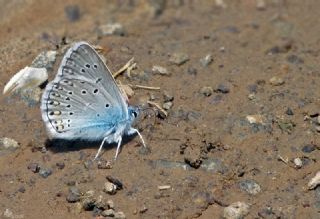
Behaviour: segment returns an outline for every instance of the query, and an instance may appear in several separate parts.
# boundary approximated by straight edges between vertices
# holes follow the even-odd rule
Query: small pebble
[[[77,187],[73,186],[69,188],[69,192],[66,198],[66,200],[70,203],[74,203],[80,201],[80,197],[81,193],[79,189]]]
[[[174,64],[179,65],[181,65],[185,63],[189,60],[189,56],[187,54],[183,53],[173,53],[170,58],[169,61]]]
[[[293,161],[295,165],[296,168],[301,168],[303,166],[303,162],[302,162],[301,158],[295,158]]]
[[[246,180],[243,180],[239,182],[239,185],[240,189],[248,193],[249,194],[254,195],[258,194],[261,190],[261,188],[259,184],[255,181],[250,179]]]
[[[7,218],[14,218],[14,214],[13,213],[10,209],[5,209],[5,210],[3,214],[4,217]]]
[[[212,201],[212,197],[210,193],[206,192],[193,192],[195,193],[191,194],[193,205],[195,205],[195,207],[202,209],[206,209],[208,206]]]
[[[15,150],[20,147],[18,142],[13,139],[5,137],[1,138],[0,139],[0,150]]]
[[[169,110],[172,108],[173,105],[173,102],[168,102],[164,103],[162,107],[164,108],[162,109]]]
[[[132,55],[133,53],[133,51],[127,46],[122,46],[120,49],[121,52],[124,53],[129,54],[127,55]]]
[[[57,51],[51,50],[47,51],[44,51],[39,54],[32,62],[31,66],[29,67],[36,68],[45,68],[46,70],[50,70],[52,69],[54,64],[55,64],[57,53]],[[49,76],[46,76],[46,80],[47,78]]]
[[[286,111],[286,114],[291,116],[295,114],[294,113],[291,108],[288,107]]]
[[[34,173],[38,173],[40,169],[40,167],[38,163],[30,163],[27,168],[29,169]]]
[[[303,64],[304,62],[304,60],[296,55],[290,55],[287,57],[287,61],[290,63],[295,64]]]
[[[167,91],[164,91],[163,94],[164,102],[172,102],[174,100],[174,96]]]
[[[87,211],[93,210],[93,209],[95,205],[95,199],[92,197],[86,197],[88,198],[84,198],[81,202],[82,208]]]
[[[207,97],[211,96],[213,92],[213,88],[208,86],[204,86],[206,87],[202,87],[200,90],[200,93]]]
[[[193,67],[189,67],[187,71],[188,73],[189,74],[194,76],[197,75],[197,69]]]
[[[123,26],[119,23],[109,23],[111,24],[106,24],[99,26],[98,31],[98,35],[99,37],[113,35],[124,36],[126,32]]]
[[[188,114],[187,115],[186,120],[191,122],[195,122],[197,120],[201,118],[201,113],[199,112],[194,111],[190,111],[186,113]]]
[[[109,210],[105,210],[101,212],[101,215],[105,217],[114,217],[115,213],[116,212],[112,209],[107,209]]]
[[[200,62],[203,67],[207,67],[209,65],[213,62],[213,59],[211,54],[209,54],[204,57],[200,59]]]
[[[110,209],[114,209],[115,207],[114,202],[112,200],[108,200],[107,202],[108,206]]]
[[[259,10],[265,10],[266,9],[266,5],[265,0],[256,0],[256,8]]]
[[[233,203],[229,206],[225,208],[224,209],[223,213],[223,217],[227,219],[241,219],[245,217],[249,212],[249,209],[251,207],[247,204],[243,202],[236,202],[234,203]]]
[[[255,100],[256,99],[256,95],[253,93],[252,93],[248,95],[248,99],[251,100]]]
[[[161,66],[156,65],[152,67],[152,72],[155,74],[163,75],[165,76],[169,76],[171,75],[166,68]]]
[[[108,204],[105,200],[102,195],[99,195],[99,196],[95,202],[95,207],[101,210],[105,210],[109,208],[108,205]]]
[[[273,77],[269,80],[269,81],[271,85],[275,86],[279,86],[284,84],[285,82],[282,78],[275,76]]]
[[[223,84],[219,84],[216,90],[215,89],[216,92],[225,94],[230,92],[230,90],[227,86]]]
[[[82,212],[83,208],[82,203],[78,202],[74,204],[72,210],[73,213],[76,214],[80,214]]]
[[[145,206],[143,206],[139,211],[140,214],[142,214],[146,212],[147,210],[148,212],[148,208]]]
[[[114,213],[114,218],[117,219],[125,219],[126,217],[124,213],[120,211],[121,212],[118,212]]]
[[[52,170],[47,168],[40,168],[39,173],[39,175],[43,177],[44,178],[46,178],[52,174]]]
[[[65,7],[65,12],[66,16],[70,22],[74,22],[80,19],[80,10],[78,5],[69,5]]]
[[[167,1],[165,0],[158,0],[154,1],[147,1],[150,7],[152,16],[154,17],[152,18],[156,18],[162,14],[166,8],[167,4]]]
[[[106,182],[104,185],[104,187],[103,191],[111,195],[112,195],[116,194],[117,188],[118,187],[114,184],[110,182]]]
[[[109,182],[114,184],[115,186],[116,184],[117,190],[119,190],[123,189],[123,185],[121,181],[118,179],[114,177],[110,176],[106,176],[106,178]]]
[[[21,186],[18,190],[19,192],[24,193],[26,190],[24,186]]]
[[[247,121],[251,124],[264,124],[265,118],[263,115],[249,115],[247,116],[246,117]]]
[[[112,169],[112,163],[110,161],[100,160],[99,160],[97,164],[97,168],[100,169]]]
[[[310,153],[314,151],[315,149],[316,151],[316,146],[314,145],[306,145],[302,148],[302,152],[306,153]]]
[[[62,170],[60,169],[64,169],[65,165],[65,163],[63,162],[57,162],[56,165],[58,168],[58,169]]]

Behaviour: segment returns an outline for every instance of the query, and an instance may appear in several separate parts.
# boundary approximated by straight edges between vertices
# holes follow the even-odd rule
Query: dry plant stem
[[[160,87],[152,87],[140,85],[136,85],[128,84],[132,89],[138,89],[153,90],[160,90]]]
[[[136,67],[136,63],[134,63],[134,57],[132,58],[120,69],[115,73],[113,75],[114,79],[115,78],[124,72],[128,69],[130,71],[134,68]],[[130,77],[130,72],[128,72],[128,73]]]

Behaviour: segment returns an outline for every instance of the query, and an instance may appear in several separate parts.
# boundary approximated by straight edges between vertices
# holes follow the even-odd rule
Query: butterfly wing
[[[90,45],[84,42],[79,42],[70,48],[65,55],[59,68],[56,78],[47,86],[42,98],[41,105],[42,117],[45,122],[48,131],[51,138],[74,139],[100,139],[112,132],[114,127],[121,122],[128,120],[128,107],[110,71],[96,52]]]

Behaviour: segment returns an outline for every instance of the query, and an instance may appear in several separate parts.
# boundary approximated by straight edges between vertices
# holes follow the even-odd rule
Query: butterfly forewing
[[[66,139],[83,138],[91,138],[95,139],[100,138],[116,124],[127,119],[128,115],[127,105],[122,96],[110,72],[94,49],[86,43],[82,42],[76,44],[68,50],[63,59],[58,71],[56,78],[47,86],[42,98],[41,108],[43,117],[52,138],[62,138]]]

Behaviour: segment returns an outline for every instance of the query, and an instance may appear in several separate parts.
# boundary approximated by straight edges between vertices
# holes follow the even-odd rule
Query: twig
[[[136,85],[128,84],[132,89],[139,89],[154,90],[160,90],[160,87],[152,87],[140,85]]]
[[[115,73],[113,75],[114,79],[115,78],[127,70],[128,70],[128,74],[130,77],[130,73],[132,69],[136,67],[136,63],[134,63],[134,57],[132,58],[120,69]]]

